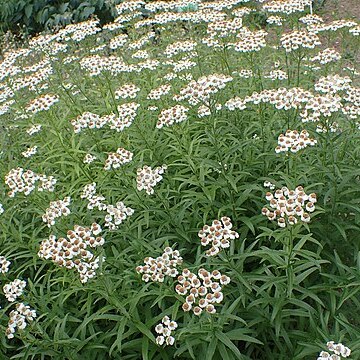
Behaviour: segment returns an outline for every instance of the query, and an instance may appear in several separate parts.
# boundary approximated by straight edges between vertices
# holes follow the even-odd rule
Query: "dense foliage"
[[[48,29],[86,20],[91,16],[95,15],[103,22],[108,22],[113,20],[117,13],[115,8],[116,0],[90,0],[86,1],[78,0],[71,0],[67,1],[61,0],[0,0],[0,28],[3,32],[10,31],[20,34],[32,35]]]
[[[0,359],[226,359],[359,359],[360,253],[358,235],[360,228],[360,139],[359,120],[360,90],[358,86],[359,24],[349,20],[326,21],[312,13],[311,2],[299,0],[249,2],[234,0],[207,2],[156,1],[147,3],[132,0],[117,5],[117,20],[101,27],[97,18],[29,39],[22,48],[8,48],[0,65],[1,180],[0,191],[0,322]]]

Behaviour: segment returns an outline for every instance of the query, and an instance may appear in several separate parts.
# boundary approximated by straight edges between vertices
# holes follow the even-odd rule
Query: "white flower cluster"
[[[188,83],[189,84],[180,90],[180,94],[174,97],[174,100],[179,101],[185,100],[191,105],[196,105],[200,103],[208,104],[211,95],[216,93],[225,87],[227,83],[233,80],[233,78],[229,76],[221,74],[210,74],[212,75],[204,76],[200,77],[198,80],[194,80]]]
[[[315,122],[320,120],[321,116],[328,117],[340,110],[342,108],[341,97],[336,94],[334,95],[329,93],[322,95],[317,95],[310,98],[308,100],[303,111],[299,114],[303,122],[311,121]]]
[[[121,104],[117,107],[118,115],[112,114],[102,116],[89,112],[85,112],[77,117],[78,118],[72,120],[71,123],[73,125],[75,133],[80,133],[82,130],[87,128],[92,129],[99,129],[107,125],[112,129],[118,132],[123,131],[127,127],[131,125],[137,114],[137,110],[140,104],[134,102]]]
[[[137,189],[140,191],[145,190],[148,195],[150,195],[154,194],[154,189],[153,189],[163,178],[162,174],[164,173],[168,166],[164,165],[160,166],[153,169],[149,166],[146,165],[142,168],[137,169]]]
[[[116,206],[111,205],[107,205],[106,208],[107,213],[105,216],[105,227],[109,227],[109,230],[114,230],[118,229],[118,225],[119,225],[129,216],[133,215],[134,211],[134,210],[129,207],[126,207],[123,202],[118,202],[117,201]]]
[[[322,23],[324,22],[323,18],[316,14],[307,14],[307,15],[300,18],[299,17],[299,21],[307,25],[314,24]]]
[[[165,56],[169,58],[170,58],[182,52],[192,52],[195,48],[197,45],[197,43],[193,41],[189,40],[184,40],[186,41],[179,41],[169,44],[166,48],[164,52]]]
[[[24,280],[16,279],[15,280],[9,283],[4,285],[3,290],[5,296],[9,302],[13,302],[17,299],[16,298],[22,295],[24,290],[26,286],[26,282]]]
[[[107,171],[112,169],[110,168],[116,169],[125,164],[131,162],[133,155],[133,153],[123,148],[118,148],[116,152],[114,153],[109,153],[107,158],[105,162],[104,169]]]
[[[292,32],[282,35],[280,41],[282,46],[287,52],[291,52],[300,48],[307,48],[312,49],[316,46],[321,45],[319,38],[315,33],[304,30],[293,30]]]
[[[14,333],[16,332],[16,328],[20,329],[21,330],[25,329],[27,325],[27,321],[33,321],[37,316],[36,311],[29,308],[31,307],[22,303],[17,303],[16,306],[16,310],[12,310],[9,315],[9,319],[8,326],[5,332],[6,335],[8,339],[10,339],[14,338]]]
[[[106,210],[107,206],[103,201],[106,199],[101,195],[96,194],[96,184],[94,181],[93,183],[85,185],[81,194],[80,197],[88,200],[88,203],[87,208],[90,210],[96,208],[101,211]]]
[[[197,65],[196,62],[192,61],[191,60],[186,58],[187,59],[183,59],[176,61],[169,60],[163,63],[166,65],[169,65],[173,67],[173,70],[175,73],[179,73],[183,71],[188,70],[191,68],[196,66]],[[179,77],[180,79],[180,74]]]
[[[256,11],[254,10],[256,9],[247,7],[243,6],[245,7],[235,8],[236,9],[232,10],[232,14],[236,17],[243,17],[244,15],[248,15]],[[246,0],[241,2],[245,2],[244,3],[249,1],[250,0]]]
[[[83,163],[85,164],[89,164],[96,160],[96,156],[91,155],[93,154],[88,153],[84,156]]]
[[[253,71],[250,69],[241,69],[238,73],[239,77],[244,78],[250,78],[254,76]]]
[[[324,65],[331,62],[335,62],[341,59],[341,55],[335,49],[331,48],[326,48],[325,50],[319,51],[317,55],[309,59],[312,62],[318,61],[320,64]]]
[[[322,32],[325,31],[336,31],[339,29],[346,27],[350,27],[357,26],[357,23],[351,20],[342,19],[340,20],[335,20],[329,23],[325,24],[311,24],[307,26],[309,30],[310,31],[316,33]]]
[[[315,203],[318,201],[315,193],[307,195],[304,191],[303,187],[299,186],[294,190],[290,190],[286,187],[277,190],[273,193],[269,192],[266,193],[266,198],[269,202],[269,207],[263,207],[262,214],[272,221],[277,220],[278,225],[281,227],[285,227],[288,225],[293,225],[297,223],[299,219],[306,223],[310,221],[310,215],[308,214],[315,210]]]
[[[70,197],[66,197],[62,200],[59,200],[50,202],[50,204],[49,208],[47,208],[45,213],[42,217],[43,222],[47,223],[47,226],[50,227],[55,224],[55,219],[60,217],[63,216],[67,216],[71,213],[68,207],[66,207],[70,205],[71,199]]]
[[[285,110],[302,108],[313,96],[312,93],[303,89],[298,87],[292,88],[280,88],[267,90],[264,90],[259,93],[255,92],[249,96],[245,97],[243,101],[245,104],[249,103],[258,104],[262,102],[265,103],[269,103],[275,106],[276,109],[283,109]]]
[[[28,158],[37,153],[37,147],[36,145],[32,147],[30,147],[25,151],[21,153],[22,156],[26,158]]]
[[[342,358],[346,358],[350,356],[351,354],[351,350],[347,347],[340,343],[337,344],[333,342],[335,341],[329,341],[328,343],[327,341],[327,346],[328,350],[334,353],[332,356],[329,352],[323,351],[318,355],[320,356],[316,359],[318,360],[341,360]]]
[[[342,107],[342,112],[347,115],[352,119],[357,119],[355,118],[360,117],[360,87],[358,87],[350,86],[347,90],[346,88],[346,93],[343,97],[343,100],[347,103]]]
[[[274,13],[278,13],[291,14],[295,12],[301,12],[305,11],[306,6],[310,6],[312,0],[273,0],[263,5],[263,9],[269,12]]]
[[[272,15],[273,16],[269,16],[266,21],[269,24],[273,24],[277,26],[281,26],[285,19],[284,18],[280,16]]]
[[[52,192],[54,191],[54,186],[56,183],[56,179],[52,176],[46,176],[42,174],[37,174],[30,170],[23,171],[25,170],[20,167],[10,170],[8,174],[5,177],[5,184],[11,189],[8,193],[8,197],[14,197],[18,193],[24,193],[27,197],[35,188],[36,181],[38,186],[37,191],[41,192],[45,190]]]
[[[147,96],[147,99],[152,100],[158,100],[163,96],[169,93],[171,89],[171,85],[169,84],[165,84],[163,85],[162,85],[157,88],[151,90]]]
[[[118,115],[117,117],[113,114],[109,116],[108,120],[109,126],[110,128],[119,132],[123,131],[123,130],[131,125],[137,115],[137,110],[140,106],[140,104],[133,102],[129,102],[131,103],[126,103],[122,104],[117,107]]]
[[[37,124],[32,126],[26,130],[27,134],[31,136],[32,135],[36,134],[37,133],[41,130],[42,126],[43,125]]]
[[[315,90],[319,92],[326,93],[331,93],[333,94],[339,91],[343,91],[349,88],[352,81],[349,76],[340,76],[337,74],[333,75],[329,75],[325,77],[320,77],[320,78],[314,85]]]
[[[99,26],[99,20],[95,19],[91,19],[89,20],[74,24],[69,24],[64,28],[59,30],[54,36],[56,39],[61,40],[67,41],[72,40],[76,42],[79,42],[83,40],[87,37],[101,31],[101,29]]]
[[[232,223],[230,217],[221,217],[221,221],[215,219],[210,226],[206,224],[198,233],[202,246],[208,246],[211,242],[211,248],[206,251],[206,256],[215,256],[223,249],[230,247],[230,240],[232,240],[239,237],[239,235],[236,231],[232,230]]]
[[[325,133],[330,132],[334,133],[341,130],[338,123],[336,122],[331,122],[333,123],[318,124],[316,130],[317,133]]]
[[[4,211],[3,206],[0,202],[0,216]]]
[[[266,40],[265,38],[268,33],[263,30],[259,30],[251,31],[245,28],[243,28],[241,32],[236,36],[241,39],[234,43],[234,51],[246,53],[249,52],[255,52],[259,51],[266,46]]]
[[[276,153],[292,151],[290,152],[295,153],[309,146],[313,146],[317,143],[317,139],[309,138],[309,134],[306,130],[302,130],[300,133],[296,130],[287,130],[284,134],[280,134],[278,138],[278,145],[275,149]]]
[[[275,189],[275,185],[273,184],[269,181],[264,181],[263,186],[266,188],[270,188],[268,189],[273,190]]]
[[[110,39],[109,45],[110,49],[114,49],[113,50],[124,46],[127,43],[128,39],[128,35],[124,34],[120,34]]]
[[[349,33],[353,35],[354,36],[359,36],[360,34],[360,25],[358,25],[354,27],[350,29],[349,28]]]
[[[268,78],[274,81],[277,80],[284,80],[288,79],[288,77],[287,73],[282,70],[278,69],[274,69],[276,70],[271,70],[268,75],[264,75],[264,78]]]
[[[202,268],[200,268],[197,275],[189,270],[188,269],[184,269],[177,279],[178,283],[174,288],[179,295],[186,296],[185,301],[182,306],[182,309],[186,312],[192,310],[194,314],[199,316],[203,310],[211,314],[216,313],[215,305],[221,303],[223,299],[222,289],[221,285],[226,285],[230,283],[230,278],[225,275],[223,275],[217,270],[210,272]]]
[[[176,321],[172,320],[167,316],[165,316],[160,323],[156,325],[155,330],[156,333],[159,334],[156,338],[156,344],[160,345],[161,347],[164,343],[167,345],[173,345],[175,341],[175,338],[171,335],[174,330],[178,327],[178,325]]]
[[[49,94],[44,94],[32,100],[25,108],[26,111],[31,112],[35,114],[41,111],[45,111],[50,109],[52,105],[59,101],[59,97],[57,95]]]
[[[115,206],[108,204],[104,203],[105,198],[101,195],[96,194],[96,182],[88,184],[84,187],[82,192],[81,197],[88,200],[87,208],[92,209],[96,208],[101,211],[106,211],[107,213],[104,218],[105,222],[105,227],[107,227],[111,230],[116,230],[121,223],[129,216],[133,215],[134,210],[130,208],[125,206],[123,202],[117,202]]]
[[[93,223],[90,228],[76,225],[74,226],[74,230],[68,230],[66,238],[59,238],[57,241],[55,236],[51,235],[49,239],[45,239],[41,242],[38,254],[39,257],[51,261],[61,267],[64,267],[68,269],[76,269],[80,276],[80,281],[83,283],[96,276],[96,271],[99,267],[100,258],[91,252],[89,249],[104,245],[105,239],[98,235],[102,232],[101,227],[97,223]]]
[[[133,84],[125,84],[115,91],[115,99],[135,98],[140,90],[140,88]]]
[[[144,258],[144,265],[140,265],[136,267],[136,271],[138,274],[142,274],[142,280],[146,282],[152,281],[153,282],[164,282],[166,276],[175,277],[179,274],[177,267],[182,264],[183,260],[178,250],[174,250],[170,247],[166,247],[162,255],[156,258],[148,257]]]
[[[149,51],[143,50],[139,50],[137,51],[131,55],[132,58],[139,59],[148,59],[150,56],[148,52]]]
[[[168,109],[163,109],[160,114],[156,125],[157,128],[160,129],[164,126],[170,126],[174,124],[175,123],[179,123],[184,121],[187,120],[187,113],[189,109],[185,107],[182,105],[178,104]]]
[[[8,272],[9,271],[9,267],[11,263],[3,256],[0,256],[0,273],[4,274]]]
[[[71,120],[71,123],[74,128],[74,132],[79,134],[82,130],[87,128],[92,129],[98,129],[103,127],[107,122],[107,118],[103,117],[100,117],[99,115],[89,112],[84,112],[84,113],[80,115],[75,119]]]
[[[237,18],[229,19],[217,19],[219,20],[209,22],[207,28],[207,33],[209,36],[208,40],[214,40],[218,38],[224,38],[237,33],[242,29],[242,17],[235,17]]]

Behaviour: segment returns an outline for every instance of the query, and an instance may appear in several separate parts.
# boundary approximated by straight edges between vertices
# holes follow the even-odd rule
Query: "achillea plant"
[[[0,341],[0,359],[67,358],[76,359],[259,359],[318,359],[360,358],[360,352],[352,341],[360,337],[354,306],[359,303],[359,262],[357,237],[360,229],[359,138],[360,95],[359,84],[359,22],[347,19],[327,19],[310,0],[241,1],[233,0],[156,1],[126,0],[114,5],[115,19],[110,24],[95,18],[53,29],[13,45],[7,33],[0,61],[0,228]],[[330,338],[347,339],[351,348],[330,342],[320,355],[319,344]],[[78,15],[86,18],[87,7]]]

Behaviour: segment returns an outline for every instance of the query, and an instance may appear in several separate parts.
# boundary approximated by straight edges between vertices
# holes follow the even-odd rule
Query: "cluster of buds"
[[[30,147],[25,151],[22,152],[21,155],[26,158],[30,158],[32,156],[37,153],[37,147],[36,145],[32,147]]]
[[[16,279],[15,280],[9,283],[4,285],[3,290],[5,296],[9,302],[13,302],[17,299],[16,298],[22,295],[24,290],[26,286],[26,282],[24,280]]]
[[[10,171],[5,177],[5,184],[11,189],[8,193],[8,197],[14,197],[18,192],[23,193],[27,196],[35,189],[35,185],[38,181],[37,187],[38,185],[37,191],[41,192],[45,190],[52,192],[54,191],[54,186],[56,183],[56,179],[52,176],[46,176],[42,174],[37,174],[30,170],[23,171],[25,170],[19,166],[18,168],[10,170]]]
[[[140,90],[140,88],[133,84],[125,84],[115,91],[115,99],[135,98]]]
[[[41,111],[49,110],[52,105],[59,101],[59,97],[56,95],[49,94],[45,94],[38,97],[38,98],[34,99],[26,106],[25,110],[29,112],[36,113],[40,112]]]
[[[9,271],[10,261],[7,260],[4,256],[0,256],[0,273],[4,274],[8,272]]]
[[[284,134],[280,134],[278,138],[278,145],[275,149],[276,153],[292,151],[290,152],[295,153],[309,146],[313,146],[317,143],[317,139],[309,138],[309,134],[306,130],[302,130],[300,133],[296,130],[287,130]]]
[[[169,345],[173,345],[175,341],[175,338],[171,335],[174,330],[178,327],[178,325],[176,321],[172,320],[167,316],[165,316],[162,320],[162,322],[156,325],[155,330],[156,333],[159,334],[156,338],[156,344],[160,345],[160,346],[164,344]]]
[[[123,202],[118,202],[117,201],[116,206],[111,205],[107,205],[106,208],[107,213],[105,216],[105,227],[109,227],[109,230],[114,230],[118,229],[118,225],[119,225],[129,216],[133,215],[134,211],[134,210],[129,207],[126,207]]]
[[[104,166],[104,170],[111,170],[111,168],[116,169],[125,164],[131,162],[133,155],[133,153],[123,148],[118,148],[116,152],[114,153],[109,153]]]
[[[318,201],[315,193],[307,195],[304,191],[303,187],[299,186],[294,190],[290,190],[286,187],[276,190],[273,195],[270,191],[266,193],[266,198],[269,202],[269,207],[263,207],[262,214],[272,221],[277,220],[278,225],[281,227],[285,227],[288,225],[293,225],[297,223],[299,218],[304,223],[310,222],[310,215],[308,214],[315,210],[315,203]]]
[[[96,275],[96,268],[98,270],[100,258],[95,256],[88,248],[95,248],[104,244],[105,240],[101,236],[97,236],[102,232],[100,225],[93,223],[90,228],[76,225],[74,226],[74,230],[69,230],[67,233],[67,238],[59,238],[57,241],[55,236],[51,235],[49,238],[42,241],[38,254],[39,257],[51,261],[59,266],[69,269],[75,268],[78,272],[80,276],[80,280],[83,284]]]
[[[200,103],[204,104],[208,104],[211,95],[216,93],[225,87],[227,83],[233,80],[233,78],[229,76],[221,74],[212,74],[210,75],[201,77],[197,80],[190,81],[187,86],[186,86],[180,90],[180,94],[174,97],[174,100],[179,101],[186,100],[191,105],[196,105]]]
[[[150,195],[154,193],[154,188],[156,184],[160,182],[163,178],[163,176],[162,175],[167,168],[167,166],[165,165],[160,166],[153,169],[149,166],[146,165],[142,168],[137,169],[137,187],[138,191],[145,190],[148,195]]]
[[[165,276],[176,277],[178,273],[177,267],[182,264],[183,260],[178,250],[174,250],[170,247],[166,247],[162,255],[156,258],[148,257],[144,258],[144,265],[140,265],[136,267],[136,271],[138,274],[142,274],[142,280],[146,282],[152,281],[153,282],[164,282]]]
[[[233,227],[230,217],[221,217],[221,221],[215,219],[210,226],[206,224],[198,233],[202,246],[208,246],[211,242],[211,248],[206,251],[206,256],[215,256],[223,249],[230,247],[230,240],[232,240],[239,237],[239,234],[235,231],[230,229]]]
[[[290,33],[285,34],[280,38],[281,45],[287,52],[291,52],[300,48],[307,48],[312,49],[316,46],[321,45],[319,38],[315,33],[304,30],[295,30]]]
[[[335,354],[330,354],[329,352],[323,351],[318,355],[320,356],[316,359],[318,360],[341,360],[342,358],[346,358],[351,355],[351,350],[347,347],[340,343],[336,344],[334,341],[331,341],[327,342],[327,349]]]
[[[175,123],[179,123],[184,121],[187,120],[187,113],[189,109],[183,106],[178,104],[168,109],[163,109],[160,114],[157,122],[156,127],[159,129],[163,127],[164,126],[170,126],[174,124]]]
[[[66,197],[62,200],[59,200],[51,202],[49,208],[47,208],[45,213],[42,217],[43,222],[47,223],[47,226],[50,227],[55,224],[55,219],[60,217],[63,216],[68,216],[70,213],[70,209],[66,206],[70,205],[71,199],[70,197]]]
[[[197,275],[191,272],[187,269],[184,269],[177,279],[178,283],[175,288],[176,292],[180,295],[185,296],[185,301],[182,306],[182,309],[186,312],[192,310],[194,314],[199,316],[204,310],[209,313],[212,314],[216,313],[215,305],[219,304],[223,301],[222,285],[226,285],[230,283],[230,278],[227,276],[222,274],[217,270],[210,272],[202,268],[199,270]]]
[[[8,339],[10,339],[14,338],[14,333],[16,332],[16,328],[20,329],[21,330],[25,329],[27,325],[27,321],[33,321],[36,317],[37,315],[35,310],[30,309],[30,306],[26,305],[22,303],[17,303],[16,306],[16,310],[12,310],[9,315],[9,319],[8,326],[5,332],[6,335]]]

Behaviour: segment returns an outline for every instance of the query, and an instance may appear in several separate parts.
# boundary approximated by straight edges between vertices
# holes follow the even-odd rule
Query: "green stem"
[[[294,277],[292,261],[293,251],[293,231],[292,227],[290,227],[288,240],[289,240],[288,244],[286,245],[287,255],[287,264],[286,268],[287,280],[287,294],[288,298],[291,298],[293,289]]]

